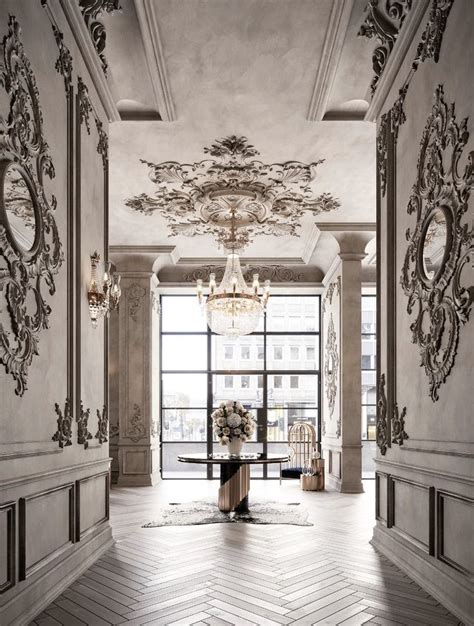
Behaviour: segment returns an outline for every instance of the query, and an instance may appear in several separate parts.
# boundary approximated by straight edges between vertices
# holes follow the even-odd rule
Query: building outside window
[[[283,358],[283,347],[281,346],[274,346],[273,349],[273,356],[274,360],[282,360]]]
[[[295,375],[291,376],[290,377],[290,388],[293,389],[298,389],[299,387],[299,377]]]
[[[283,378],[281,375],[277,375],[273,377],[274,383],[274,389],[281,389],[283,386]]]
[[[299,347],[297,346],[291,346],[290,349],[290,359],[293,360],[299,360]]]
[[[306,349],[306,359],[309,361],[314,361],[315,359],[315,348],[312,346],[307,346]]]
[[[234,354],[233,346],[227,345],[225,346],[224,347],[224,359],[229,360],[233,359],[233,352]]]
[[[234,379],[233,381],[233,376],[225,376],[224,383],[225,388],[228,389],[232,389],[234,385],[233,386]]]
[[[258,375],[257,378],[257,385],[258,389],[263,389],[264,385],[264,379],[263,375]]]
[[[250,346],[241,346],[241,359],[245,360],[249,360],[250,358]]]
[[[257,359],[259,360],[263,360],[264,358],[264,346],[262,345],[258,345],[257,348]]]
[[[250,376],[246,375],[245,376],[241,376],[241,387],[242,389],[246,389],[250,387]]]

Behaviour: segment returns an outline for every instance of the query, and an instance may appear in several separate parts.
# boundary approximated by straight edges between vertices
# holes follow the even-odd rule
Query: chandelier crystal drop
[[[208,327],[216,334],[233,337],[250,334],[256,330],[267,303],[270,293],[270,281],[266,279],[263,289],[263,293],[259,294],[260,286],[258,273],[253,275],[253,282],[249,288],[246,283],[242,273],[239,256],[235,250],[242,246],[238,239],[235,224],[235,209],[232,209],[230,235],[226,242],[229,252],[223,277],[221,283],[217,286],[215,274],[211,273],[209,277],[209,294],[204,301],[203,282],[200,278],[197,282],[197,293],[199,301],[205,309]]]

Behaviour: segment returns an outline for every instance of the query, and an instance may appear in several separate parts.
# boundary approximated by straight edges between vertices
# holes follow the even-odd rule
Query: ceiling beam
[[[161,41],[158,21],[153,0],[134,0],[135,9],[142,37],[149,74],[157,108],[163,121],[176,121],[175,109],[167,74]]]
[[[353,6],[354,0],[334,0],[318,69],[312,95],[307,118],[310,121],[322,121],[324,116],[339,62],[348,25]]]

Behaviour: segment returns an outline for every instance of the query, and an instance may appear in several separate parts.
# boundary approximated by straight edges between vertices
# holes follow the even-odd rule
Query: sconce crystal
[[[91,256],[91,279],[88,291],[88,299],[90,315],[93,327],[96,328],[100,318],[109,315],[110,311],[118,307],[121,294],[120,279],[120,275],[112,273],[110,261],[105,263],[103,276],[100,281],[97,276],[100,263],[100,256],[96,250]]]

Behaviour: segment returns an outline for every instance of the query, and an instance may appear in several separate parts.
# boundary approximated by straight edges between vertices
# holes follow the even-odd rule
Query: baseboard
[[[62,593],[114,544],[111,532],[111,528],[108,523],[103,530],[91,537],[89,541],[74,545],[79,546],[67,557],[60,561],[40,578],[26,587],[19,593],[10,599],[0,610],[0,624],[8,624],[12,626],[26,626]],[[47,587],[47,592],[42,591],[39,587]]]
[[[445,565],[424,552],[406,544],[397,536],[384,527],[377,525],[374,530],[372,545],[430,594],[459,619],[465,624],[474,624],[474,593],[471,580],[465,577],[454,570],[448,572]]]

